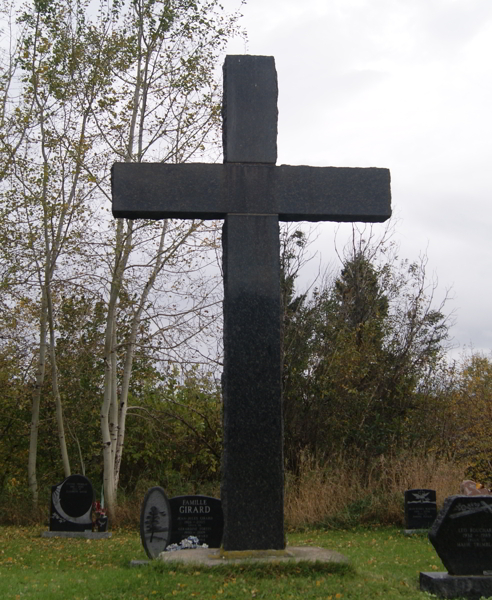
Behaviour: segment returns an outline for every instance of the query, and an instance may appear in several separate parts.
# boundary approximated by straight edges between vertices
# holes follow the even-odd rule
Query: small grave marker
[[[407,531],[423,529],[427,529],[431,527],[437,516],[436,490],[427,489],[412,489],[405,491],[405,527]]]
[[[447,498],[429,533],[429,538],[445,567],[449,573],[420,573],[420,589],[446,598],[463,597],[474,599],[483,596],[488,597],[492,595],[492,548],[492,496],[470,496],[458,495]]]
[[[172,520],[171,543],[179,544],[182,540],[191,536],[197,537],[200,544],[205,544],[212,548],[218,548],[221,544],[223,533],[224,522],[221,501],[216,498],[198,495],[194,496],[179,496],[170,499],[170,503]]]
[[[71,475],[58,485],[52,486],[51,506],[50,527],[50,531],[65,532],[92,532],[92,507],[94,496],[92,484],[89,479],[82,475]]]
[[[144,498],[140,519],[140,533],[143,546],[149,558],[154,559],[163,551],[164,551],[169,543],[171,531],[171,523],[172,521],[169,501],[162,487],[157,486],[149,489]]]

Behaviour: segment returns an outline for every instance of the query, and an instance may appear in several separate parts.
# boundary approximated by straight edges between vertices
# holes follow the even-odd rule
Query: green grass
[[[3,527],[0,531],[0,599],[5,600],[76,600],[123,599],[148,600],[168,598],[185,599],[199,598],[208,600],[264,598],[268,599],[339,600],[380,598],[385,600],[429,598],[418,590],[419,571],[441,571],[445,569],[425,536],[404,537],[397,528],[371,528],[346,531],[328,531],[314,530],[288,534],[288,543],[293,546],[320,546],[339,551],[351,560],[353,567],[335,566],[328,570],[322,566],[303,565],[221,566],[213,569],[170,566],[154,562],[149,566],[129,568],[129,561],[147,559],[136,532],[116,531],[110,540],[84,540],[40,537],[42,528],[25,528]]]

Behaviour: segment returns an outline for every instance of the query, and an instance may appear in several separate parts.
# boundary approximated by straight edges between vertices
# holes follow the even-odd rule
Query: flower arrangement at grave
[[[92,507],[92,531],[106,531],[108,520],[106,510],[99,501],[94,501]]]

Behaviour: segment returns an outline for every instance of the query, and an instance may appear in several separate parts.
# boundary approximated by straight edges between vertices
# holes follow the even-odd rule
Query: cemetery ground
[[[418,590],[419,571],[445,571],[426,535],[404,536],[399,528],[373,525],[344,530],[312,528],[287,532],[288,544],[294,546],[320,546],[340,552],[351,560],[351,566],[337,565],[300,565],[222,566],[213,568],[168,566],[155,561],[146,566],[130,567],[130,561],[146,559],[137,530],[115,529],[112,539],[100,540],[66,539],[60,538],[51,539],[41,538],[42,526],[24,527],[5,526],[0,528],[0,597],[5,600],[54,600],[71,598],[75,600],[124,599],[150,600],[164,598],[197,598],[209,600],[221,600],[227,598],[243,598],[337,600],[383,598],[387,600],[424,598],[429,596]]]

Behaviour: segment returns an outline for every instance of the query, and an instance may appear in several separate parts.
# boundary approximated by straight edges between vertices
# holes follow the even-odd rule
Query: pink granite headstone
[[[471,480],[464,480],[460,486],[460,494],[468,496],[472,496],[491,495],[492,491]]]

